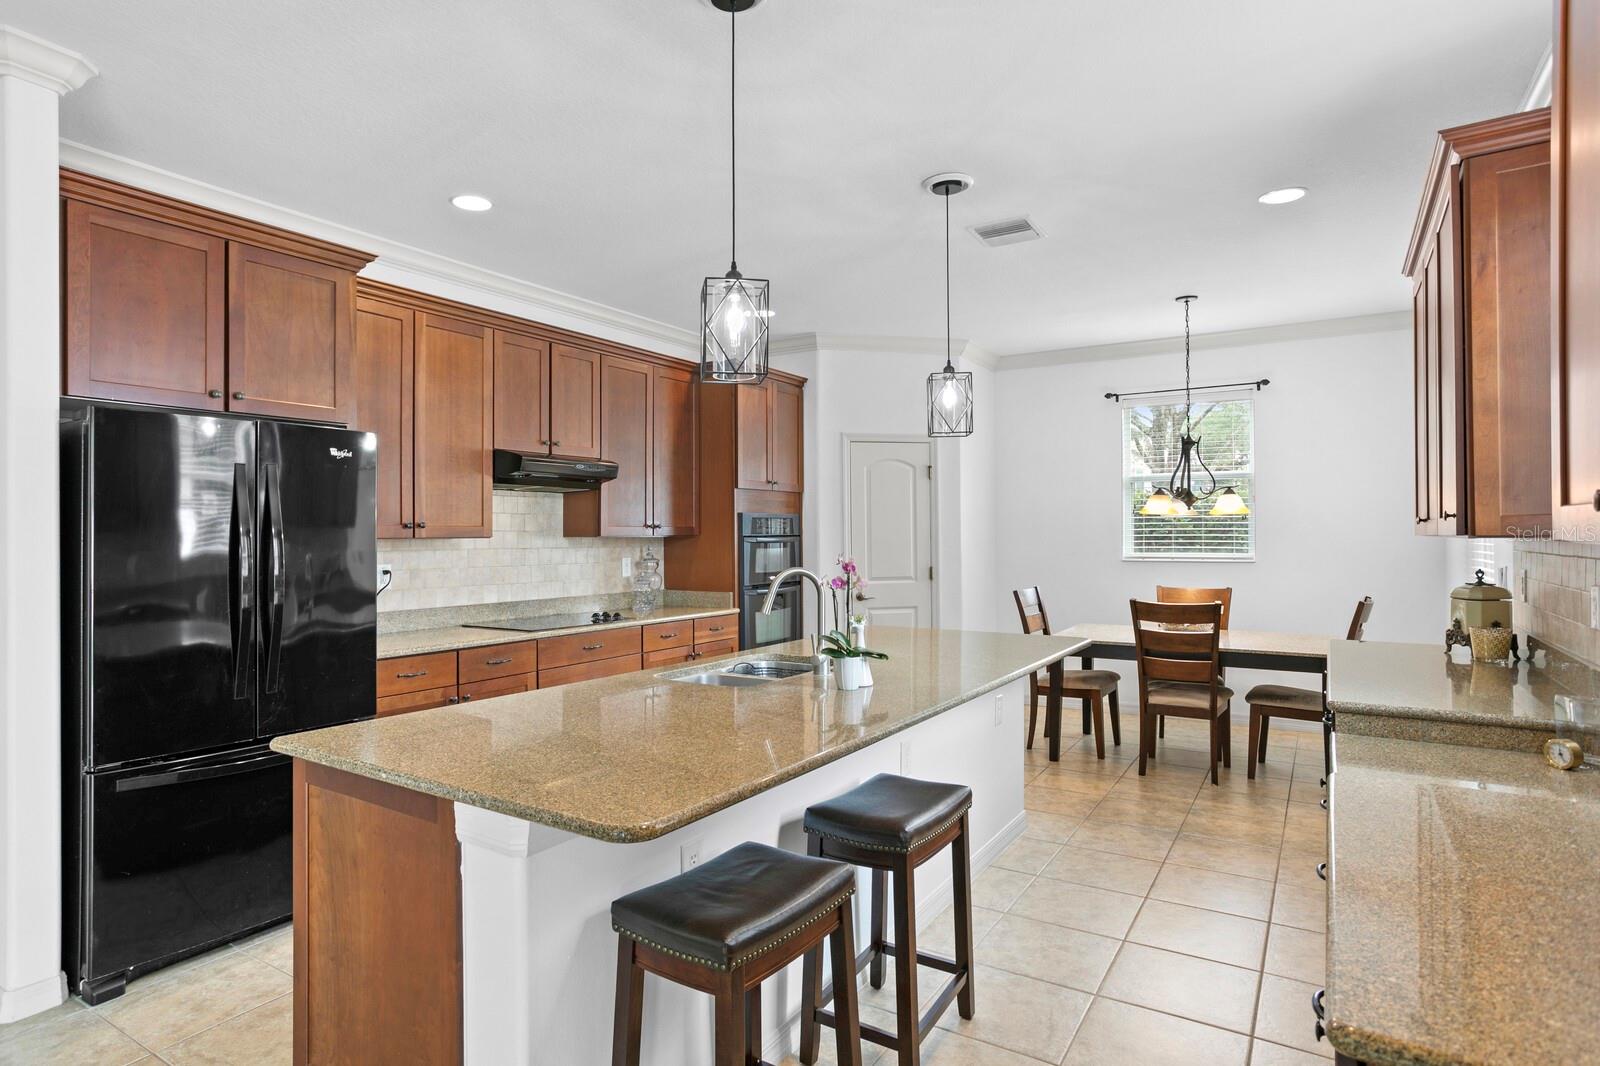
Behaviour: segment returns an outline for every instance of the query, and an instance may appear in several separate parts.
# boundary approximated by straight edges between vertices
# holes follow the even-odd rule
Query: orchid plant
[[[843,615],[850,623],[863,623],[865,615],[851,615],[850,608],[852,595],[861,593],[868,585],[853,559],[840,555],[836,561],[840,572],[827,582],[833,602],[834,629],[824,636],[821,654],[835,659],[848,658],[869,658],[885,660],[889,657],[884,653],[871,650],[856,644],[849,633],[839,628],[841,615],[840,604],[841,596],[845,605]]]

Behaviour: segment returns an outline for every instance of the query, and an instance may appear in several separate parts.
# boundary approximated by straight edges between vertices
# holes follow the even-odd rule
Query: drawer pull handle
[[[582,646],[582,651],[590,651],[603,649],[604,645],[603,643],[597,643],[595,644]]]
[[[453,705],[459,702],[457,697],[452,696],[447,698],[447,704]]]
[[[418,670],[420,671],[398,673],[396,676],[397,679],[413,679],[427,676],[428,670]]]
[[[509,657],[504,657],[502,658],[495,658],[486,660],[485,665],[494,666],[503,665],[511,663],[513,659]]]
[[[658,635],[660,639],[670,639],[675,638],[678,634],[676,631],[671,633],[662,633]]]
[[[460,702],[468,702],[472,700],[473,696],[470,694],[465,694],[460,697]]]
[[[1318,878],[1327,881],[1327,862],[1323,862],[1316,865],[1316,871]]]
[[[712,633],[719,633],[725,630],[725,626],[709,626],[708,631]]]

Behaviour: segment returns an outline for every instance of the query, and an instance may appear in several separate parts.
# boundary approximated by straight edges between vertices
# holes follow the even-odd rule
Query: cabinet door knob
[[[426,521],[418,521],[416,524],[416,528],[421,529],[426,529]]]
[[[460,702],[470,702],[472,698],[473,698],[471,694],[467,694],[460,697]]]
[[[1454,519],[1458,516],[1453,512],[1442,512],[1440,516],[1442,520],[1449,520]]]
[[[447,698],[447,703],[453,705],[459,702],[457,697],[452,696]]]
[[[1428,520],[1424,517],[1416,517],[1416,524],[1423,524]]]
[[[561,446],[561,442],[556,440],[552,440],[548,442],[552,447],[557,447]]]
[[[223,397],[223,391],[218,389],[213,389],[208,391],[208,396],[214,399]],[[1599,492],[1596,496],[1600,496]]]
[[[402,528],[406,529],[410,529],[414,528],[414,523],[407,521],[402,523]]]
[[[1593,500],[1593,503],[1595,510],[1600,511],[1600,490],[1596,490]]]
[[[235,400],[242,400],[246,398],[244,392],[240,391],[236,391],[232,393],[232,398]]]

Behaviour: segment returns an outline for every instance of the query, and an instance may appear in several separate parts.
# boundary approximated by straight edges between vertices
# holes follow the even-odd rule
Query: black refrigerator
[[[376,630],[375,438],[345,429],[208,414],[63,401],[61,422],[63,539],[64,967],[71,989],[93,1004],[120,994],[127,979],[287,918],[291,910],[291,767],[267,746],[278,735],[374,715]]]

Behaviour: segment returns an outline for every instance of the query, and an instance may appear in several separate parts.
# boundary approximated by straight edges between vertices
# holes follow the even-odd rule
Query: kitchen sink
[[[710,670],[699,670],[663,675],[664,679],[683,683],[735,687],[744,687],[811,673],[813,668],[809,662],[800,660],[769,658],[737,661],[724,667]]]

